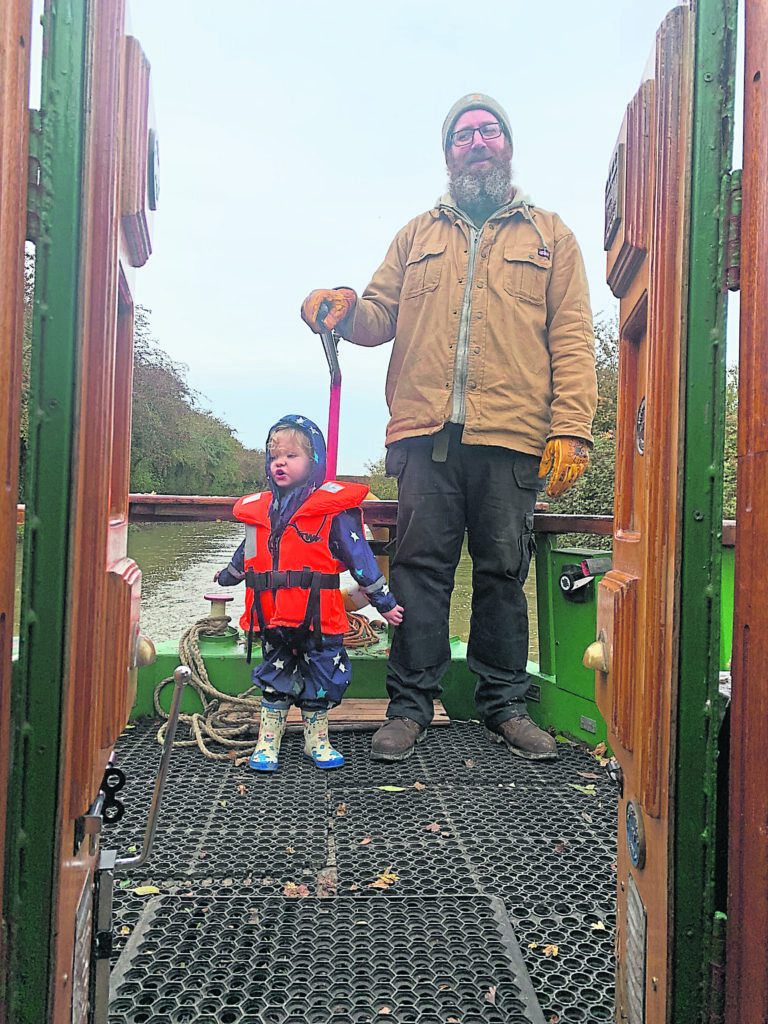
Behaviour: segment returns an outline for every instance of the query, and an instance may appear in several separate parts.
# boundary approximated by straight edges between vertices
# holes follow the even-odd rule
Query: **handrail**
[[[138,523],[156,522],[223,521],[236,522],[232,509],[239,496],[166,495],[136,493],[129,495],[129,522]],[[564,515],[547,512],[548,504],[537,502],[534,520],[534,532],[545,534],[579,533],[600,536],[613,536],[613,517],[609,515]],[[395,527],[398,503],[392,500],[363,501],[364,520],[370,526]],[[724,520],[722,526],[722,544],[727,547],[735,546],[735,520]],[[24,505],[17,505],[17,523],[24,523]]]

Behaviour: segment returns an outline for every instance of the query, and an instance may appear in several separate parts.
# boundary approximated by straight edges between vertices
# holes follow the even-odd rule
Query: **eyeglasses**
[[[480,127],[461,129],[452,133],[451,138],[452,144],[458,147],[464,147],[468,146],[473,142],[475,133],[479,132],[483,140],[491,140],[499,137],[502,133],[502,128],[500,123],[496,122],[491,122]]]

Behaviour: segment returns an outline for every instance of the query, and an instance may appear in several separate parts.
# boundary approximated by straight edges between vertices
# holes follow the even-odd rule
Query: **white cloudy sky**
[[[470,91],[488,92],[507,109],[513,126],[515,179],[536,204],[556,211],[575,232],[584,253],[595,313],[614,311],[614,301],[604,283],[603,196],[606,171],[627,102],[639,84],[659,24],[671,4],[664,0],[490,0],[476,5],[467,0],[336,0],[311,4],[304,0],[235,0],[217,5],[195,0],[182,5],[153,0],[130,0],[130,26],[150,59],[161,154],[161,201],[153,232],[154,254],[136,281],[136,301],[150,308],[154,333],[170,356],[188,365],[190,384],[205,396],[205,404],[234,427],[245,446],[262,446],[267,427],[284,412],[302,412],[327,425],[329,375],[319,342],[299,318],[300,302],[311,288],[349,285],[362,291],[401,225],[433,204],[446,185],[439,128],[455,99]],[[389,346],[372,351],[343,344],[339,473],[358,473],[382,454],[387,411],[382,393]]]

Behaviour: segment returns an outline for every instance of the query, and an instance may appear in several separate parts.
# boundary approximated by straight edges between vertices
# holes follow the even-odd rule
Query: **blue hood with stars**
[[[268,433],[265,450],[266,477],[274,497],[269,512],[273,534],[280,535],[296,510],[312,492],[324,483],[326,470],[326,446],[323,433],[312,420],[304,416],[293,414],[289,414],[284,416],[271,427]],[[272,436],[278,429],[294,428],[306,435],[312,448],[313,468],[309,478],[305,483],[289,490],[280,491],[270,474],[269,443]]]

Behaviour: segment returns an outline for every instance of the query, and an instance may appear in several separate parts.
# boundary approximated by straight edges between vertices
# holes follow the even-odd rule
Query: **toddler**
[[[259,740],[249,763],[256,771],[274,771],[289,709],[295,703],[301,710],[305,740],[304,752],[321,769],[341,767],[345,759],[329,743],[327,709],[339,705],[350,680],[350,663],[342,642],[349,625],[339,587],[339,573],[347,568],[375,608],[392,626],[402,622],[403,611],[390,591],[365,538],[360,504],[369,490],[363,485],[324,480],[326,464],[324,436],[317,426],[304,416],[286,415],[269,430],[266,446],[266,472],[271,491],[241,497],[234,506],[234,515],[246,525],[246,536],[227,567],[214,577],[224,587],[246,581],[246,609],[239,623],[248,636],[249,656],[254,630],[258,627],[264,660],[253,672],[253,680],[262,690]]]

